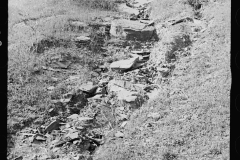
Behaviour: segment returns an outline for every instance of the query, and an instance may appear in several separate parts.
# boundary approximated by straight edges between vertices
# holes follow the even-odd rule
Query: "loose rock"
[[[149,51],[139,50],[141,51],[135,50],[137,51],[130,51],[135,54],[142,55],[142,56],[144,55],[148,55],[152,52],[150,51]]]
[[[124,114],[119,114],[120,120],[127,120],[128,118],[128,116]]]
[[[157,67],[157,71],[164,72],[168,72],[170,70],[167,68]]]
[[[56,115],[57,113],[55,108],[52,108],[48,110],[49,115],[52,117]]]
[[[51,86],[47,88],[50,92],[51,91],[56,87],[53,86]]]
[[[125,108],[123,107],[118,107],[116,108],[122,111],[124,111]]]
[[[74,40],[74,41],[82,43],[86,43],[90,41],[90,38],[85,36],[78,36],[80,37],[76,37]]]
[[[61,120],[57,119],[56,120],[52,122],[45,128],[44,132],[46,133],[47,132],[51,132],[51,131],[59,128],[59,125],[60,121]]]
[[[60,102],[65,103],[66,103],[70,102],[71,98],[66,98],[68,99],[60,99]]]
[[[124,136],[124,134],[122,132],[118,131],[115,133],[115,137],[119,138],[123,138]]]
[[[79,115],[77,114],[73,114],[70,116],[66,118],[68,118],[73,120],[77,120],[79,117]]]
[[[15,160],[23,160],[23,156],[20,156],[14,159]]]
[[[72,139],[75,139],[79,137],[78,134],[78,132],[76,131],[74,132],[69,133],[65,136],[70,138]]]
[[[81,90],[90,94],[92,94],[97,90],[97,86],[92,83],[94,82],[88,82],[83,84],[78,88]]]
[[[120,128],[124,128],[128,122],[129,121],[125,121],[121,124]]]
[[[78,120],[81,121],[86,121],[93,120],[93,118],[87,117],[79,117]]]
[[[134,58],[129,58],[131,59],[117,61],[112,63],[110,66],[111,69],[122,70],[123,70],[123,71],[131,68],[139,59],[140,58],[136,57]]]
[[[113,36],[121,38],[128,40],[133,40],[146,41],[151,39],[155,33],[155,28],[152,26],[146,26],[145,24],[141,23],[138,21],[134,21],[123,19],[119,20],[114,20],[111,25],[110,34]]]
[[[149,26],[154,24],[154,21],[146,20],[140,20],[140,22],[145,24],[149,25]]]
[[[46,139],[46,136],[40,135],[36,135],[34,139],[40,141],[46,141],[47,137]]]

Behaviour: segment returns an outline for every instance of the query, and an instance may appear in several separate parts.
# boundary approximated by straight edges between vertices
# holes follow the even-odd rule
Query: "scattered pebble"
[[[129,121],[126,121],[122,122],[121,126],[120,127],[120,128],[124,128],[128,122]]]
[[[59,128],[59,125],[60,121],[61,120],[57,119],[55,120],[48,125],[45,129],[44,132],[46,133],[47,132],[51,132],[51,131]]]
[[[122,132],[118,131],[115,133],[115,137],[119,138],[123,138],[124,136],[124,134]]]

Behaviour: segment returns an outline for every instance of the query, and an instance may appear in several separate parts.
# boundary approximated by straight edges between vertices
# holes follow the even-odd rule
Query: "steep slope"
[[[125,136],[122,140],[111,140],[97,151],[95,158],[99,160],[114,159],[162,159],[166,160],[179,159],[229,159],[229,148],[230,96],[231,77],[230,66],[230,1],[202,1],[202,6],[200,10],[196,11],[186,10],[187,5],[175,0],[169,1],[155,1],[153,9],[152,16],[158,24],[159,30],[159,34],[161,38],[159,43],[155,45],[155,50],[152,54],[152,62],[159,64],[165,63],[169,53],[175,54],[176,58],[175,62],[167,63],[175,67],[173,68],[168,83],[163,84],[158,97],[134,113],[124,132]],[[189,23],[180,23],[178,27],[175,25],[165,25],[169,20],[180,19],[186,17],[193,17],[194,15],[200,17],[201,22],[205,23],[205,29],[200,32],[196,30],[191,30]],[[191,44],[187,46],[182,46],[181,40],[177,41],[175,37],[180,37],[183,35],[189,35]],[[152,118],[152,113],[158,113],[158,117]],[[171,53],[173,47],[178,48]]]

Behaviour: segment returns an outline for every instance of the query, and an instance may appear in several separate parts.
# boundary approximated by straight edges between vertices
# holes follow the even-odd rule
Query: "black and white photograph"
[[[7,160],[13,160],[230,160],[230,97],[232,81],[231,65],[231,0],[225,0],[8,0],[8,42],[0,42],[0,46],[7,45],[8,58],[7,73]],[[240,116],[240,106],[235,108]]]

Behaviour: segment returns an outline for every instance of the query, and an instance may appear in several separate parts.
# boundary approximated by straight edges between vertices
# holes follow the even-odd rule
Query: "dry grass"
[[[38,126],[43,124],[46,119],[49,119],[48,110],[51,105],[51,98],[60,98],[60,95],[67,92],[71,89],[65,84],[59,84],[51,95],[47,90],[48,87],[58,85],[52,78],[58,78],[58,82],[61,82],[65,79],[74,74],[81,74],[80,81],[82,83],[92,78],[91,75],[93,73],[88,70],[91,66],[99,63],[100,55],[94,55],[90,53],[84,56],[84,52],[69,41],[71,37],[79,34],[86,35],[85,31],[80,31],[77,33],[72,32],[68,22],[71,20],[77,20],[87,22],[94,17],[104,16],[112,14],[114,12],[107,10],[94,9],[83,6],[76,6],[71,0],[42,0],[38,1],[26,0],[11,0],[9,3],[9,36],[8,49],[9,53],[8,74],[8,132],[10,137],[23,128],[30,127],[36,128]],[[59,73],[43,70],[42,67],[48,65],[51,58],[60,54],[68,56],[74,64],[75,68],[74,71],[63,71]],[[37,54],[33,49],[33,44],[40,44],[42,41],[42,47],[48,47]],[[13,140],[8,139],[9,146]],[[73,86],[80,84],[72,84]]]

